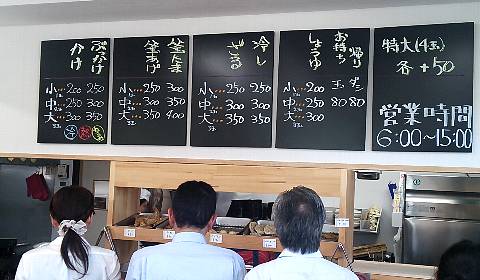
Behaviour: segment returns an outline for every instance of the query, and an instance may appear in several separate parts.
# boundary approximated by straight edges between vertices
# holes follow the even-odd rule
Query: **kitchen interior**
[[[353,222],[353,268],[368,266],[368,261],[426,266],[432,274],[440,256],[450,245],[464,239],[480,242],[480,195],[479,191],[480,179],[479,174],[451,173],[427,173],[372,170],[357,170],[355,174],[355,188]],[[28,196],[26,178],[39,173],[44,179],[50,195],[59,188],[71,185],[81,185],[91,190],[95,195],[95,217],[85,237],[92,244],[108,244],[108,237],[103,230],[107,223],[110,161],[28,159],[22,158],[1,158],[0,163],[0,215],[4,222],[0,227],[0,239],[3,243],[1,265],[14,267],[22,253],[56,237],[56,233],[50,225],[48,209],[49,200],[43,201]],[[210,234],[231,235],[249,235],[274,238],[275,232],[271,218],[272,205],[276,198],[276,194],[264,194],[233,192],[219,192],[217,206],[217,223]],[[145,185],[138,192],[138,211],[117,224],[124,226],[150,228],[169,229],[166,211],[170,205],[175,186],[166,186],[162,190]],[[338,209],[340,199],[335,197],[322,197],[327,212],[322,239],[328,241],[338,241],[338,229],[342,227]],[[275,258],[279,253],[245,250],[238,250],[247,263],[251,267]],[[137,246],[149,246],[157,243],[139,242]],[[147,201],[142,208],[139,203]]]

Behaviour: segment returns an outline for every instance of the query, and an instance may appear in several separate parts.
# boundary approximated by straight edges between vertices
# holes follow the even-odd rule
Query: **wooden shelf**
[[[236,235],[222,234],[222,243],[215,243],[209,242],[209,244],[226,248],[244,249],[251,250],[269,251],[276,252],[281,252],[283,249],[278,238],[274,238],[266,236],[261,237],[255,236]],[[144,241],[164,243],[170,242],[172,240],[163,238],[163,229],[149,229],[136,227],[120,226],[111,226],[110,229],[114,240]],[[320,249],[323,255],[328,257],[332,256],[337,246],[338,242],[328,242],[326,241],[321,243]],[[263,239],[276,239],[276,248],[263,248]],[[127,237],[124,235],[125,229],[135,229],[135,237]],[[207,240],[210,240],[210,234],[207,234]],[[341,253],[337,253],[336,256],[339,257]]]
[[[211,184],[217,192],[236,192],[278,194],[294,186],[301,185],[309,186],[321,196],[340,198],[340,206],[339,217],[346,218],[353,222],[354,187],[355,178],[353,170],[333,166],[329,168],[313,165],[300,165],[285,163],[278,163],[226,161],[222,162],[212,161],[167,161],[163,162],[139,161],[112,161],[110,165],[109,197],[108,206],[107,225],[111,227],[112,237],[114,239],[121,263],[128,262],[134,251],[138,249],[137,241],[146,241],[164,243],[171,241],[163,238],[164,231],[160,229],[133,228],[126,226],[113,226],[137,211],[139,202],[140,188],[145,187],[154,188],[171,189],[188,180],[203,180]],[[233,249],[241,249],[280,252],[283,250],[278,239],[266,237],[233,235],[223,234],[221,243],[209,243],[213,245]],[[339,228],[338,242],[321,242],[320,249],[323,255],[329,258],[334,254],[340,265],[347,266],[347,261],[340,250],[335,253],[339,243],[343,244],[348,256],[352,256],[353,240],[353,223],[351,223],[349,228]],[[277,243],[274,248],[264,248],[264,239],[274,239],[268,244]],[[124,231],[128,229],[135,229],[135,233]],[[131,233],[131,237],[125,236],[125,233]],[[211,240],[209,235],[206,240]]]

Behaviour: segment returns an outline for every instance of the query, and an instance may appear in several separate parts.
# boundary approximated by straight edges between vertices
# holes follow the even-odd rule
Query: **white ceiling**
[[[353,9],[422,5],[442,4],[466,2],[480,2],[480,0],[129,0],[4,0],[0,0],[0,26],[15,25],[43,24],[88,22],[156,19],[217,16],[295,12]]]

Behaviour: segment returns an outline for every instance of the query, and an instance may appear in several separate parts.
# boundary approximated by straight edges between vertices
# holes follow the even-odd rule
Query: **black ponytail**
[[[60,223],[65,220],[69,221],[70,220],[86,222],[89,217],[93,214],[94,201],[93,194],[88,190],[82,187],[78,187],[64,187],[55,193],[50,204],[50,213],[53,219]],[[65,228],[66,231],[61,246],[61,256],[68,269],[75,271],[82,275],[81,279],[88,273],[89,263],[89,244],[83,239],[73,230],[69,228]]]
[[[89,264],[88,251],[89,247],[87,243],[74,231],[72,229],[68,229],[65,235],[61,245],[61,255],[67,267],[68,268],[82,274],[82,277],[86,275],[88,271]],[[73,261],[70,259],[69,252],[73,258]],[[76,265],[81,264],[82,270]]]

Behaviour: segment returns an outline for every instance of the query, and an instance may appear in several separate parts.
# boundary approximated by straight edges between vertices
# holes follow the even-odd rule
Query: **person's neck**
[[[206,235],[207,229],[205,228],[199,229],[201,228],[193,227],[174,227],[174,231],[177,233],[188,232],[192,232],[199,233],[203,235]]]

